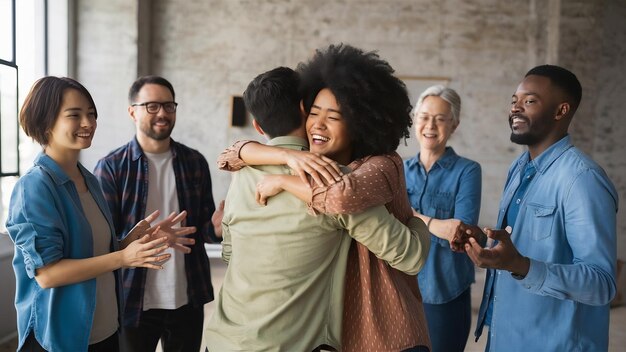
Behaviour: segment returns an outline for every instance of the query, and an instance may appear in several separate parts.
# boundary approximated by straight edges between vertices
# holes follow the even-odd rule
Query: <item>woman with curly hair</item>
[[[257,186],[257,197],[260,203],[283,190],[290,192],[311,204],[312,210],[327,213],[356,213],[375,205],[384,204],[401,222],[406,223],[413,215],[406,192],[402,159],[395,151],[401,138],[408,136],[408,129],[411,125],[411,107],[405,86],[393,73],[392,67],[375,53],[363,51],[348,45],[332,45],[324,50],[319,50],[309,62],[300,64],[297,69],[301,77],[302,106],[307,115],[306,127],[311,153],[277,150],[257,143],[239,142],[222,154],[218,162],[221,168],[232,170],[247,164],[287,164],[300,175],[311,174],[315,181],[311,186],[296,176],[268,176]],[[354,242],[350,250],[347,269],[342,341],[343,351],[429,351],[430,343],[423,309],[416,278],[393,269],[377,258],[363,246]],[[347,166],[352,171],[342,176],[334,162]],[[322,180],[330,180],[332,184],[324,185]]]

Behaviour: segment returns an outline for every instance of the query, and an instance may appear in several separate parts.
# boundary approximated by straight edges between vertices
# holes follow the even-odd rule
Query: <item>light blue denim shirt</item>
[[[428,173],[419,162],[419,155],[404,162],[405,175],[409,199],[413,208],[421,214],[438,219],[446,219],[455,218],[469,224],[477,224],[479,216],[481,197],[481,168],[477,162],[458,156],[451,147],[447,147],[444,155],[436,162]],[[451,301],[467,290],[474,281],[474,265],[466,254],[452,252],[448,241],[437,237],[431,234],[431,245],[427,261],[422,271],[418,275],[418,280],[424,303],[433,304],[441,304]]]
[[[523,153],[511,166],[500,205],[497,228],[501,228],[507,209],[520,182],[520,175],[528,162],[533,162],[537,172],[520,204],[518,216],[512,228],[512,240],[519,252],[530,259],[530,270],[524,279],[516,280],[505,270],[488,270],[475,336],[477,340],[481,333],[495,275],[497,279],[493,292],[493,307],[490,331],[490,351],[608,351],[609,303],[616,291],[615,275],[616,255],[616,217],[618,198],[615,188],[601,167],[571,144],[570,137],[566,136],[531,161],[528,152]]]
[[[37,269],[62,259],[80,259],[93,257],[93,243],[91,227],[84,213],[75,185],[59,165],[44,153],[40,153],[36,158],[33,166],[18,181],[12,193],[6,227],[15,245],[13,264],[16,278],[16,293],[15,302],[17,313],[17,325],[19,337],[18,350],[23,344],[29,333],[33,330],[37,340],[43,348],[49,351],[87,351],[96,301],[96,280],[92,279],[78,283],[54,288],[42,289],[34,278]],[[88,189],[110,225],[112,250],[117,250],[117,241],[113,231],[111,216],[100,187],[94,176],[79,164],[79,168],[85,179]],[[119,296],[120,282],[116,271],[116,287],[118,294],[118,305],[121,300]]]

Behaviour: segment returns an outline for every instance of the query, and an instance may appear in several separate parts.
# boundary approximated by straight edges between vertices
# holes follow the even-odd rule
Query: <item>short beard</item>
[[[155,132],[151,127],[149,128],[142,128],[142,130],[146,136],[150,138],[151,139],[158,141],[166,140],[171,137],[170,136],[173,130],[174,125],[172,124],[168,130],[167,131],[159,132]]]
[[[511,133],[510,138],[511,142],[521,145],[533,145],[539,142],[539,138],[529,133],[519,134]]]

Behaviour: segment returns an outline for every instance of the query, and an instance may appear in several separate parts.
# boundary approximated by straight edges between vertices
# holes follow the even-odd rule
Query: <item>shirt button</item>
[[[516,204],[520,204],[521,200],[522,199],[517,199],[516,202]]]

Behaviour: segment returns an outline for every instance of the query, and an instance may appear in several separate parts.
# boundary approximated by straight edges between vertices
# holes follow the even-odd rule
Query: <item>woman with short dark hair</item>
[[[97,179],[78,162],[80,150],[90,147],[97,125],[97,111],[93,99],[84,86],[71,78],[45,77],[36,82],[26,98],[20,113],[20,123],[26,134],[42,145],[43,150],[35,159],[34,164],[17,182],[12,193],[6,227],[15,245],[13,267],[16,278],[16,302],[19,351],[119,351],[118,335],[121,286],[119,269],[126,267],[145,267],[159,270],[170,254],[160,254],[181,236],[193,232],[193,228],[171,228],[185,217],[185,213],[173,214],[153,228],[148,224],[158,216],[158,212],[148,215],[119,245],[113,229],[110,214]]]

